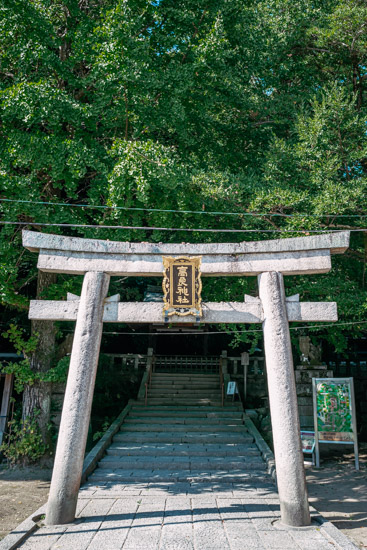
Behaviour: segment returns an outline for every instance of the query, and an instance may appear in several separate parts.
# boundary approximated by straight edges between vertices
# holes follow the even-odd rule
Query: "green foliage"
[[[101,430],[99,431],[94,432],[93,435],[92,440],[93,438],[93,442],[98,441],[104,434],[108,429],[111,423],[111,420],[107,417],[106,417],[104,422],[103,422]]]
[[[25,340],[23,334],[24,336],[25,331],[14,324],[10,324],[10,326],[8,330],[2,334],[2,337],[9,340],[12,344],[18,354],[22,354],[26,357],[29,357],[31,353],[35,351],[37,346],[38,340],[38,335],[31,336],[28,340]]]
[[[33,418],[27,418],[23,420],[16,418],[8,422],[8,433],[5,440],[0,447],[0,452],[2,452],[10,464],[16,464],[27,465],[35,462],[45,454],[47,448],[43,441],[37,422],[37,415]]]
[[[64,357],[59,361],[55,367],[51,368],[46,372],[35,372],[31,369],[27,360],[24,360],[17,362],[0,363],[0,372],[6,374],[14,374],[14,387],[17,393],[21,393],[26,385],[32,386],[37,382],[46,382],[61,383],[66,381],[70,358],[68,357]]]
[[[58,362],[56,366],[45,372],[36,372],[30,368],[30,355],[36,350],[38,341],[38,335],[32,336],[27,340],[24,337],[24,330],[15,325],[11,324],[9,330],[3,333],[2,337],[10,341],[19,355],[23,354],[24,359],[16,362],[8,362],[0,363],[0,372],[14,375],[14,388],[20,394],[24,389],[25,385],[32,385],[38,382],[62,382],[66,381],[70,358],[65,356]]]
[[[37,379],[37,375],[30,369],[29,363],[26,359],[18,362],[0,363],[0,372],[6,374],[14,374],[14,388],[17,393],[21,393],[24,389],[25,385],[33,385]]]
[[[304,232],[367,227],[366,83],[367,49],[366,5],[359,0],[317,0],[311,3],[306,0],[215,0],[204,5],[196,0],[162,0],[158,2],[131,0],[81,2],[77,0],[5,0],[0,8],[0,104],[3,112],[0,130],[0,197],[29,201],[22,203],[0,202],[0,214],[4,220],[27,222],[32,229],[85,237],[152,242],[201,242],[256,240],[300,235]],[[367,318],[366,274],[367,242],[357,233],[345,257],[333,260],[333,271],[325,276],[286,278],[287,292],[298,291],[304,298],[338,300],[340,321],[357,322]],[[16,317],[25,318],[29,297],[35,296],[36,256],[23,250],[19,228],[7,225],[0,227],[0,301],[6,308],[3,321],[16,323]],[[205,280],[203,292],[213,300],[242,299],[244,292],[256,293],[256,285],[250,280]],[[321,329],[311,333],[329,340],[339,350],[347,349],[347,339],[364,334],[363,324]],[[212,216],[164,212],[115,210],[114,206],[177,210],[256,212],[258,216]],[[61,223],[76,224],[178,227],[180,232],[59,227]],[[58,285],[52,285],[44,298],[61,299],[67,291],[79,293],[79,279],[60,275]],[[134,300],[143,293],[143,283],[127,281],[124,287],[114,278],[110,289]],[[248,229],[257,232],[241,234],[186,232],[185,228]],[[256,346],[257,332],[234,336],[234,345]],[[56,205],[37,205],[41,199]],[[54,227],[42,227],[39,223],[55,223]],[[68,202],[72,207],[55,204]]]

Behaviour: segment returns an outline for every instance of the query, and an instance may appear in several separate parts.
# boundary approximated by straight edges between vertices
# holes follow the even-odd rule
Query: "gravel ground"
[[[47,500],[51,476],[51,470],[40,468],[6,468],[0,465],[0,539],[4,538],[9,532],[36,510]]]
[[[360,444],[360,471],[356,471],[354,465],[354,454],[338,452],[322,461],[320,470],[313,467],[306,467],[306,471],[310,503],[326,518],[348,536],[361,548],[367,548],[367,443]]]

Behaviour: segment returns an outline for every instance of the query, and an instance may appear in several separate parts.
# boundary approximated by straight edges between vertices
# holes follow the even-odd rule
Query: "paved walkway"
[[[281,526],[278,497],[272,478],[264,472],[271,471],[271,452],[239,405],[233,404],[223,408],[220,403],[221,393],[217,375],[172,375],[155,373],[147,407],[139,401],[131,406],[120,431],[116,433],[107,453],[80,492],[76,520],[73,524],[48,527],[39,522],[35,531],[21,544],[10,542],[36,526],[32,520],[27,520],[12,534],[0,544],[0,550],[108,550],[349,550],[358,548],[329,522],[315,513],[313,527],[292,529]],[[194,377],[199,389],[195,395],[192,389]]]
[[[42,526],[17,548],[24,550],[216,550],[246,550],[285,549],[294,550],[351,550],[356,548],[349,539],[328,522],[322,523],[320,516],[314,515],[318,521],[314,527],[299,529],[287,529],[279,525],[279,502],[273,483],[266,477],[252,475],[247,483],[238,484],[178,483],[127,483],[121,484],[111,483],[95,484],[87,483],[82,487],[78,504],[78,518],[74,524],[63,526]]]

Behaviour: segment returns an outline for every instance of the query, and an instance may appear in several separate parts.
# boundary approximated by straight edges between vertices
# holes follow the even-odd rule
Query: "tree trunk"
[[[365,231],[363,235],[364,243],[364,262],[363,271],[362,284],[362,288],[365,288],[366,269],[367,263],[367,234]]]
[[[52,383],[37,382],[32,385],[27,385],[24,387],[22,417],[24,421],[28,417],[32,418],[36,417],[44,443],[49,445],[50,441],[50,437],[48,427],[50,421],[51,395]],[[30,358],[30,366],[33,372],[38,373],[45,373],[50,369],[55,351],[55,332],[54,323],[50,321],[32,321],[32,335],[38,334],[38,343],[37,348]],[[52,284],[56,282],[57,275],[52,273],[46,273],[39,271],[37,283],[37,299],[43,299],[45,290]]]

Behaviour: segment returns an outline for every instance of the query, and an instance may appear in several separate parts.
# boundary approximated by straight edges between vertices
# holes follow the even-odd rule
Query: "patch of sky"
[[[348,172],[346,171],[344,167],[339,169],[338,172],[343,179],[348,181],[352,178],[359,178],[363,176],[363,168],[359,162],[356,163],[352,165],[348,165]]]

